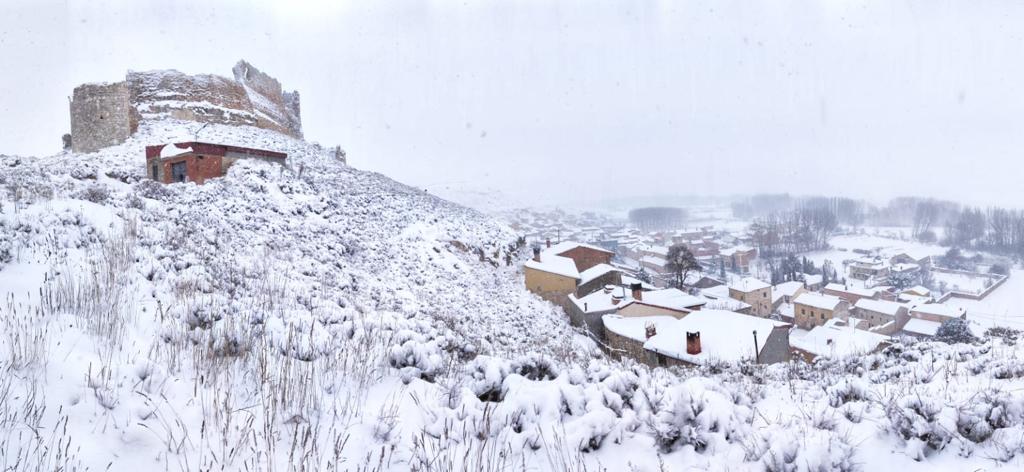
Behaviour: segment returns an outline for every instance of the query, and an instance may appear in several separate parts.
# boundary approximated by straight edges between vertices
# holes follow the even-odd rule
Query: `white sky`
[[[345,147],[354,165],[437,191],[446,186],[495,189],[515,197],[532,196],[540,202],[654,194],[725,194],[770,191],[851,195],[876,199],[913,194],[1013,205],[1024,199],[1022,145],[1024,133],[1024,2],[1004,1],[662,1],[523,1],[247,2],[48,1],[0,0],[0,152],[27,155],[54,154],[68,126],[67,98],[77,83],[121,80],[126,70],[171,69],[229,75],[232,64],[242,57],[301,93],[306,139]]]

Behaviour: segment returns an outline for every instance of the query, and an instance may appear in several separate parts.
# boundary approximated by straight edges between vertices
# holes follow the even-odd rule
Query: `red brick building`
[[[173,144],[146,146],[147,173],[151,179],[164,183],[191,182],[202,184],[208,179],[220,177],[226,174],[228,168],[239,159],[255,159],[284,164],[288,154],[273,151],[218,144],[195,142],[185,142]]]

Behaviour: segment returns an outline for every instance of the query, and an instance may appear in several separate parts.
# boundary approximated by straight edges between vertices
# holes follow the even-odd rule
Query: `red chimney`
[[[613,295],[611,299],[613,305],[617,305],[622,301],[623,297],[620,295]]]
[[[649,339],[657,334],[656,326],[653,322],[649,322],[645,325],[645,329],[646,339]]]
[[[630,288],[631,288],[633,300],[634,299],[638,301],[642,301],[642,285],[639,283],[633,283]]]
[[[687,354],[694,355],[701,354],[700,332],[686,332],[686,344]]]
[[[532,249],[534,253],[533,260],[537,262],[541,262],[541,250],[538,246]]]

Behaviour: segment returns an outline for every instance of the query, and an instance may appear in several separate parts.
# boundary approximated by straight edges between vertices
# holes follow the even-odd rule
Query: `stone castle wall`
[[[110,84],[86,84],[75,88],[70,106],[72,146],[74,151],[86,152],[118,144],[124,141],[134,132],[129,90],[124,82]]]
[[[176,71],[127,72],[125,81],[113,84],[87,84],[75,88],[71,106],[72,149],[76,152],[90,152],[123,142],[137,129],[139,120],[169,117],[183,120],[234,125],[248,125],[273,130],[296,137],[302,137],[298,92],[283,92],[279,81],[241,60],[233,69],[235,80],[211,74],[189,75]]]

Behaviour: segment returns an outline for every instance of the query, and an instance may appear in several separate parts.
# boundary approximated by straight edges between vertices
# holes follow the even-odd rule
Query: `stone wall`
[[[135,130],[132,110],[129,90],[124,82],[110,84],[85,84],[75,88],[70,106],[71,134],[71,149],[76,152],[90,152],[124,142]]]
[[[296,137],[302,137],[299,98],[298,92],[283,92],[280,82],[241,60],[233,69],[235,80],[211,74],[190,75],[172,70],[137,72],[128,72],[124,81],[113,84],[86,84],[76,88],[71,105],[72,149],[77,152],[90,152],[124,142],[137,128],[139,119],[154,119],[167,117],[196,122],[255,126],[276,131]]]

